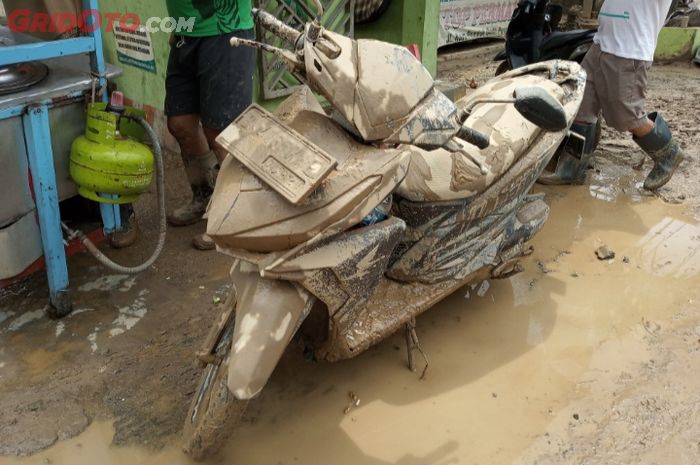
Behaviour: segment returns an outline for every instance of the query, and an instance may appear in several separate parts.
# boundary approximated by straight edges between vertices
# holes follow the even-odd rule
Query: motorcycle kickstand
[[[408,362],[408,367],[412,372],[416,372],[413,350],[417,349],[425,361],[425,366],[421,375],[420,380],[424,380],[429,366],[429,361],[420,344],[416,331],[416,319],[412,318],[405,326],[405,334]]]

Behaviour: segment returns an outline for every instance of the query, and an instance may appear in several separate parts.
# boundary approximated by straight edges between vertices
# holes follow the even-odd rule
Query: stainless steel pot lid
[[[0,67],[0,95],[15,93],[28,88],[41,82],[48,74],[48,67],[42,63],[36,62],[28,62]]]

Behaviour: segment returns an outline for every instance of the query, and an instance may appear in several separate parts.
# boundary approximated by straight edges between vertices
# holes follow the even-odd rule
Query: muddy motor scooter
[[[284,40],[289,49],[234,39],[233,46],[254,46],[284,58],[292,71],[336,110],[331,118],[308,88],[289,97],[273,114],[253,104],[217,138],[230,155],[222,165],[209,209],[207,229],[219,252],[233,256],[231,291],[220,317],[196,357],[205,370],[184,425],[184,451],[197,460],[215,454],[234,429],[248,402],[262,390],[294,335],[317,360],[336,361],[352,358],[401,329],[406,330],[410,367],[418,340],[414,328],[417,316],[464,285],[490,278],[505,278],[522,270],[518,260],[533,252],[526,242],[543,227],[550,212],[541,194],[530,194],[531,188],[569,129],[583,96],[585,73],[573,62],[554,61],[525,67],[502,75],[455,104],[438,91],[430,74],[406,48],[378,41],[351,39],[324,29],[318,19],[305,25],[303,33],[292,29],[264,11],[254,11],[257,24]]]

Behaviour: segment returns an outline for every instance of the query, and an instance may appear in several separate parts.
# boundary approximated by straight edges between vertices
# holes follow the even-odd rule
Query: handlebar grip
[[[467,126],[462,126],[457,134],[458,137],[482,150],[486,148],[490,145],[490,138],[481,132]]]
[[[254,19],[265,29],[289,43],[294,45],[301,35],[301,33],[278,19],[273,15],[262,9],[253,8],[253,13]]]

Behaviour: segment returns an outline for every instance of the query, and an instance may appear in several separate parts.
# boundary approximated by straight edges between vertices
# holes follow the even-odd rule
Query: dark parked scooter
[[[538,62],[556,59],[562,59],[581,62],[593,43],[593,38],[598,29],[586,29],[567,31],[557,31],[563,15],[563,9],[561,5],[553,4],[546,0],[520,0],[514,12],[506,33],[506,48],[495,57],[493,61],[502,61],[495,74],[499,75],[506,71]]]

